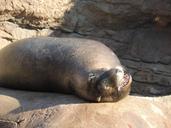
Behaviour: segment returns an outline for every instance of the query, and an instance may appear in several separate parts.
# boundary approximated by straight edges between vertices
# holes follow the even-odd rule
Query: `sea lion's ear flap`
[[[94,84],[95,83],[97,79],[96,74],[91,72],[90,74],[89,72],[88,81],[89,84]]]

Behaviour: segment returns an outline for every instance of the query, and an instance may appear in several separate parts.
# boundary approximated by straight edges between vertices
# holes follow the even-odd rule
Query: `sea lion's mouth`
[[[118,90],[119,90],[129,84],[130,78],[131,77],[128,73],[124,73],[123,79],[122,82],[121,81],[119,88],[118,86]]]

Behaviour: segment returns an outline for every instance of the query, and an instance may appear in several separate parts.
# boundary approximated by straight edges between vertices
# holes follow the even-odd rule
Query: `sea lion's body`
[[[115,54],[107,47],[103,44],[96,41],[89,40],[85,39],[71,38],[56,38],[44,37],[40,37],[36,38],[25,39],[14,43],[4,48],[0,52],[0,86],[16,89],[20,89],[38,91],[48,91],[70,93],[74,93],[79,96],[85,99],[93,101],[97,101],[98,97],[102,98],[101,97],[100,92],[96,90],[95,82],[99,81],[99,77],[103,75],[105,71],[108,71],[117,67],[122,67],[119,60]],[[118,98],[113,99],[111,98],[100,100],[101,101],[116,101],[124,97],[129,92],[130,84],[126,86],[126,90],[123,95]]]

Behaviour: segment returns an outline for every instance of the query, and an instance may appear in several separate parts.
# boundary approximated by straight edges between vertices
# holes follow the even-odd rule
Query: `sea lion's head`
[[[97,101],[100,102],[115,102],[123,98],[129,94],[131,86],[132,80],[132,78],[130,74],[121,66],[116,66],[118,67],[108,70],[110,71],[105,71],[103,74],[99,76],[98,80],[96,82],[96,89],[98,92]]]

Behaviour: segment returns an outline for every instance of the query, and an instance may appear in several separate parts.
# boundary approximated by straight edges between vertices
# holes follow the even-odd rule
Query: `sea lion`
[[[97,41],[87,39],[73,38],[65,38],[43,37],[38,37],[36,38],[31,38],[25,39],[18,41],[7,46],[0,51],[0,86],[16,89],[30,90],[37,91],[49,91],[67,93],[73,93],[82,98],[90,101],[99,102],[114,102],[120,100],[128,94],[130,90],[132,80],[131,76],[121,64],[118,58],[113,51],[103,44]]]

